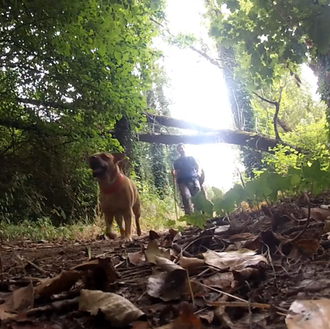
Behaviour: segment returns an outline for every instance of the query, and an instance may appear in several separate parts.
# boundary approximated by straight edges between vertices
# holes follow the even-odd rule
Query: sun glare
[[[170,110],[173,117],[190,121],[194,123],[215,129],[233,129],[233,122],[225,83],[221,70],[201,57],[190,49],[181,49],[157,41],[157,45],[164,51],[164,66],[171,83],[171,87],[165,92],[171,101]],[[205,185],[214,186],[227,190],[232,186],[233,176],[236,172],[237,162],[237,152],[235,147],[221,143],[214,144],[186,145],[187,153],[197,158],[205,170],[206,176]],[[167,11],[167,17],[172,34],[185,33],[192,33],[212,45],[211,41],[208,35],[207,27],[202,24],[201,14],[204,10],[204,5],[202,1],[180,0],[182,1],[168,0]],[[182,12],[185,12],[184,23],[182,19]],[[182,130],[183,134],[192,132]]]
[[[194,123],[215,129],[233,129],[233,121],[225,81],[221,70],[190,49],[180,49],[175,46],[171,46],[158,39],[154,44],[164,51],[163,65],[171,82],[171,87],[165,91],[171,102],[170,110],[173,117],[190,121]],[[187,154],[194,156],[199,160],[205,171],[206,177],[205,181],[206,185],[220,188],[226,191],[233,186],[234,176],[237,180],[237,169],[244,170],[243,166],[238,160],[238,150],[236,146],[220,143],[215,144],[186,145]],[[212,48],[212,41],[208,35],[208,29],[202,21],[202,15],[205,11],[203,1],[179,0],[168,0],[166,12],[170,30],[175,36],[179,33],[193,33],[196,37],[200,37]],[[315,100],[319,99],[316,90],[317,79],[305,64],[302,68],[302,78],[309,83]],[[182,134],[192,132],[182,130]]]

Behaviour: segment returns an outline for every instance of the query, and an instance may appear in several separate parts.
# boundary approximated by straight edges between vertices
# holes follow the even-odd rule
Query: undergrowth
[[[105,227],[104,218],[97,217],[92,224],[85,220],[76,220],[74,224],[58,226],[54,226],[49,218],[45,217],[33,222],[25,219],[16,224],[9,221],[3,220],[0,224],[0,238],[5,241],[28,239],[34,242],[43,241],[54,241],[58,240],[79,241],[95,239],[99,235],[104,233]],[[146,233],[150,230],[159,231],[169,227],[169,222],[175,221],[176,217],[175,212],[174,197],[165,197],[162,201],[156,194],[146,193],[140,193],[141,201],[141,219],[140,221],[142,232]],[[119,232],[118,227],[114,224],[114,231]],[[178,216],[182,213],[178,206]]]
[[[316,196],[330,188],[330,168],[324,169],[321,164],[321,160],[316,160],[298,168],[292,167],[288,168],[285,174],[264,171],[256,178],[248,182],[243,186],[238,183],[224,194],[219,190],[213,187],[214,195],[211,201],[205,198],[202,193],[198,193],[192,200],[195,205],[195,211],[191,216],[186,215],[179,218],[178,221],[183,222],[203,228],[207,219],[215,215],[220,216],[228,216],[236,209],[241,208],[242,204],[247,202],[251,206],[260,204],[262,201],[272,205],[285,197],[297,196],[306,193],[310,193]]]

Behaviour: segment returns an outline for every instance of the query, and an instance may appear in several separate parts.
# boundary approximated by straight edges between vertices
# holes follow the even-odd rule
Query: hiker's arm
[[[175,177],[177,176],[177,171],[178,171],[177,167],[177,163],[175,161],[173,165],[172,175]]]
[[[193,163],[195,167],[196,171],[199,176],[201,175],[201,167],[198,162],[194,157],[192,157]]]

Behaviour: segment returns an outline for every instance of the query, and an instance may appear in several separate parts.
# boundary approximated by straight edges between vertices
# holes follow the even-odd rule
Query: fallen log
[[[243,131],[225,130],[219,130],[215,132],[192,135],[155,134],[147,133],[142,133],[138,134],[138,138],[141,142],[165,144],[170,145],[182,143],[189,144],[198,144],[221,143],[226,143],[248,147],[260,151],[274,153],[270,149],[279,145],[279,144],[291,147],[300,152],[303,151],[285,143],[281,143],[274,139],[269,137]]]
[[[147,113],[144,113],[146,117],[148,122],[152,124],[154,123],[165,126],[170,127],[174,127],[178,128],[196,130],[202,132],[213,132],[219,130],[207,127],[187,121],[186,120],[178,119],[167,116],[156,115],[151,113],[145,112]]]

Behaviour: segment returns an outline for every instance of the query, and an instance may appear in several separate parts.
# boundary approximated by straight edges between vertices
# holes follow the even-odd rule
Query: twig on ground
[[[32,266],[40,272],[44,274],[48,274],[48,272],[42,269],[42,268],[25,258],[26,261]]]
[[[31,309],[26,312],[26,314],[29,318],[29,316],[34,316],[41,315],[45,312],[54,312],[52,311],[60,312],[67,309],[74,309],[79,303],[80,297],[76,297],[76,298],[68,300],[66,300],[56,301],[50,304],[43,306]]]
[[[292,243],[298,240],[306,231],[311,219],[311,204],[310,199],[307,194],[308,193],[304,193],[305,198],[308,203],[308,210],[307,219],[305,224],[302,230],[293,238],[286,241],[282,241],[279,246],[278,249],[281,255],[285,257],[287,257],[283,254],[282,249],[282,247],[287,244]]]
[[[308,226],[310,222],[311,216],[311,204],[310,199],[307,194],[308,193],[304,193],[306,200],[308,203],[308,210],[307,219],[305,224],[303,230],[299,233],[292,239],[287,242],[289,242],[291,243],[295,241],[304,234],[307,229]]]
[[[216,292],[232,298],[238,300],[242,302],[247,303],[247,301],[241,298],[225,292],[219,289],[214,288],[201,283],[201,287],[202,286],[206,288]]]
[[[194,295],[191,284],[188,270],[186,270],[186,273],[188,285],[190,294],[191,295],[192,303],[195,309],[195,302]]]
[[[272,259],[270,250],[268,245],[264,243],[262,244],[265,245],[267,249],[267,255],[268,259],[273,271],[274,279],[276,287],[277,287],[276,278],[276,273],[274,265]]]

